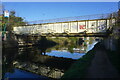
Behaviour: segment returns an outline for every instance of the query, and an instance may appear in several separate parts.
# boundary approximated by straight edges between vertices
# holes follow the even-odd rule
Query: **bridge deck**
[[[47,33],[49,34],[33,34],[35,35],[31,34],[27,35],[29,34],[24,35],[26,34],[17,34],[15,35],[22,36],[34,36],[35,37],[40,36],[41,38],[41,36],[54,37],[105,37],[109,36],[105,33],[69,33],[71,34],[63,33],[57,33],[53,34]]]

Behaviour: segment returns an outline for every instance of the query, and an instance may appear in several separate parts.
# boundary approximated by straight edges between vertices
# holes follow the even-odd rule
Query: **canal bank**
[[[96,66],[95,66],[91,64],[99,63],[99,61],[98,59],[100,57],[96,58],[94,57],[97,56],[95,55],[100,55],[101,57],[107,56],[106,54],[107,54],[110,55],[108,53],[109,51],[111,52],[110,56],[107,57],[110,58],[108,57],[115,56],[110,59],[113,59],[113,62],[112,63],[118,63],[119,62],[114,62],[114,58],[115,59],[117,59],[120,57],[116,56],[119,54],[114,55],[116,54],[111,54],[113,53],[112,52],[116,53],[116,50],[120,51],[118,50],[120,49],[115,47],[117,46],[116,45],[118,45],[119,48],[119,45],[117,41],[119,40],[115,39],[111,36],[112,37],[106,38],[102,41],[95,45],[93,49],[88,52],[87,53],[87,54],[80,59],[75,63],[71,66],[73,67],[69,69],[62,78],[63,80],[63,78],[68,80],[68,78],[87,78],[85,77],[89,78],[89,74],[93,74],[93,78],[94,76],[94,74],[96,72],[93,73],[90,72],[95,71],[97,72],[96,73],[101,71],[101,69],[94,70],[96,67],[97,65],[98,67],[100,66],[96,64]],[[62,50],[64,50],[63,54],[64,53],[65,55],[65,49],[69,48],[67,49],[72,52],[72,53],[74,52],[70,50],[74,48],[76,48],[77,50],[77,45],[76,47],[75,44],[79,43],[80,45],[79,40],[80,39],[82,38],[71,39],[73,38],[65,38],[61,39],[57,38],[58,39],[52,38],[53,39],[57,42],[59,42],[59,44],[65,44],[62,46],[59,45],[58,48],[56,45],[55,49],[59,50],[59,48],[63,48]],[[102,60],[101,62],[107,61],[104,63],[106,64],[101,63],[103,64],[101,65],[110,64],[106,66],[108,66],[111,65],[111,60],[109,63],[109,60],[105,58],[105,60],[103,60],[102,61],[103,58],[100,59]],[[46,52],[48,52],[43,50],[47,50],[42,48],[41,50],[41,46],[40,48],[39,46],[41,55],[43,51],[44,52],[47,54],[43,54],[45,55],[49,54],[49,56],[51,56],[50,53],[46,53]],[[39,44],[40,47],[40,45],[45,48],[45,45],[46,44],[49,43],[44,39],[39,42],[41,43],[43,41],[45,41],[44,43],[46,43],[44,44]],[[113,72],[110,72],[114,74],[114,71],[115,71],[115,75],[117,72],[116,73],[115,69],[111,68],[114,70],[112,70]],[[90,43],[95,40],[91,39],[89,43]],[[120,64],[115,64],[119,69],[119,66],[118,65]],[[87,43],[86,41],[89,41],[83,38],[85,42]],[[60,54],[57,52],[54,53],[58,55]],[[27,58],[29,54],[30,56],[29,52],[25,52],[28,53],[27,56]],[[103,67],[106,67],[105,70],[109,69],[105,66]],[[19,53],[19,57],[21,54],[22,53]],[[83,45],[85,46],[86,44],[84,43]],[[69,50],[70,46],[72,48]],[[54,54],[52,51],[51,54]],[[96,59],[98,60],[98,62],[97,63]],[[68,48],[64,48],[65,46]],[[101,55],[101,53],[105,53],[103,54]],[[56,59],[55,61],[54,63],[56,63]],[[67,44],[69,46],[66,46]],[[78,49],[79,48],[80,47],[79,45]],[[30,57],[29,61],[31,59]],[[115,61],[119,61],[117,60],[115,60]],[[69,62],[68,60],[67,64]],[[54,64],[52,65],[56,66]],[[62,64],[64,65],[63,62]],[[108,72],[110,73],[109,70]],[[47,47],[49,47],[48,45]],[[26,48],[28,48],[27,46]],[[38,54],[37,56],[39,56]],[[59,56],[55,56],[57,57]],[[117,58],[115,57],[119,57]],[[67,72],[67,76],[66,74]],[[81,40],[80,41],[81,43]],[[73,45],[75,46],[72,46]],[[82,47],[81,48],[82,50]],[[100,52],[101,51],[103,52]],[[98,70],[100,71],[97,71]]]
[[[19,41],[15,40],[13,33],[12,35],[8,30],[4,35],[1,35],[5,37],[2,37],[2,48],[18,48],[18,42]]]
[[[65,73],[62,77],[61,80],[69,80],[67,79],[72,80],[74,78],[78,78],[82,79],[89,78],[87,79],[92,78],[103,78],[101,79],[108,78],[119,78],[120,68],[119,63],[120,59],[119,58],[120,56],[119,51],[120,53],[119,48],[120,44],[118,44],[120,41],[119,39],[113,40],[113,36],[112,39],[107,38],[100,42],[95,45],[93,49],[86,53],[86,55],[85,55],[80,59],[73,64],[72,65]],[[108,42],[111,41],[111,43]]]
[[[94,66],[95,63],[100,63],[96,61],[98,60],[99,62],[99,55],[98,58],[95,58],[95,56],[100,54],[102,58],[102,55],[104,58],[104,54],[101,55],[101,53],[105,52],[104,53],[106,54],[107,52],[107,50],[114,51],[116,50],[116,46],[115,45],[117,44],[115,39],[111,36],[112,37],[106,38],[101,42],[100,42],[94,46],[94,48],[88,52],[87,53],[87,54],[80,59],[75,63],[71,66],[74,66],[68,70],[62,78],[66,79],[71,78],[87,78],[85,77],[89,78],[89,74],[93,74],[93,78],[94,77],[94,73],[100,72],[101,70],[102,69],[93,70],[97,67],[96,66],[98,66],[99,69],[99,65],[98,65]],[[40,39],[38,43],[39,43],[38,48],[41,50],[39,51],[42,56],[42,53],[44,53],[44,55],[48,55],[50,56],[53,55],[54,53],[56,57],[60,57],[59,53],[55,51],[56,52],[54,52],[50,50],[51,53],[51,55],[50,54],[50,53],[47,53],[47,48],[51,47],[48,45],[47,44],[54,40],[55,41],[60,44],[62,45],[61,47],[59,44],[58,48],[57,46],[52,50],[56,50],[55,49],[59,51],[62,48],[64,54],[66,54],[65,52],[68,48],[68,51],[72,53],[76,51],[73,51],[74,47],[76,49],[80,48],[80,50],[85,49],[87,49],[87,46],[83,48],[81,47],[83,46],[80,46],[81,43],[79,42],[82,42],[84,46],[89,44],[87,44],[89,40],[85,40],[88,38],[84,37],[86,38],[63,38],[61,39],[57,38],[53,38],[49,40],[51,41],[48,41],[44,38]],[[106,66],[108,66],[112,64],[106,58],[105,56],[105,61],[106,61],[105,64],[110,64]],[[93,41],[94,43],[94,39],[90,38],[90,43],[89,41],[90,45]],[[116,73],[115,69],[111,68],[113,69],[111,73],[116,74]],[[26,56],[30,55],[29,52],[25,52],[28,54]],[[53,66],[56,62],[56,61],[55,59],[55,63],[53,60],[52,62],[54,63]],[[18,56],[19,56],[23,53],[19,53]],[[32,73],[35,70],[31,70]],[[90,72],[94,71],[96,72],[92,73]],[[103,67],[106,67],[105,70],[108,68],[105,66]],[[52,44],[50,44],[51,46],[52,48]],[[104,62],[104,60],[102,61],[100,62]],[[29,60],[32,58],[28,59],[30,58],[27,59]],[[100,64],[104,65],[103,63]],[[79,51],[80,53],[82,52],[80,51]],[[101,52],[99,51],[103,51],[103,52]],[[24,58],[20,59],[23,60],[23,59]],[[69,62],[68,60],[67,64]],[[78,45],[79,43],[79,46],[76,45]],[[67,48],[64,47],[66,46]],[[50,58],[47,60],[48,61]],[[83,41],[84,39],[84,43]],[[28,48],[27,46],[26,48]],[[27,51],[29,51],[28,49]],[[38,54],[37,56],[39,56]],[[26,60],[26,58],[24,59]],[[26,63],[28,62],[24,62]],[[51,64],[51,62],[49,63]],[[66,74],[67,72],[67,76]],[[40,69],[40,66],[39,67]],[[119,66],[118,67],[119,69]],[[98,70],[100,71],[97,71]],[[48,72],[49,74],[49,71]]]
[[[87,78],[88,79],[94,79],[92,78],[99,79],[103,79],[101,80],[108,79],[115,79],[120,80],[119,78],[120,74],[120,49],[119,51],[120,47],[120,26],[119,28],[120,24],[120,17],[116,23],[116,25],[112,26],[112,27],[109,32],[109,29],[108,32],[109,36],[105,38],[100,42],[95,45],[93,49],[86,53],[86,55],[85,55],[80,59],[73,64],[72,65],[65,73],[62,77],[61,80],[69,80],[67,79],[72,80],[73,78],[76,79],[74,78],[79,78],[83,80]],[[119,11],[120,13],[120,10]]]
[[[85,55],[87,50],[88,46],[90,46],[95,43],[95,38],[85,38],[83,43],[83,41],[82,38],[58,38],[56,41],[56,38],[51,38],[53,39],[57,42],[59,42],[59,45],[49,47],[53,44],[47,45],[45,46],[49,41],[44,40],[40,41],[40,42],[39,46],[33,47],[34,46],[28,47],[18,47],[18,49],[17,50],[13,50],[13,48],[9,49],[4,49],[3,52],[4,69],[2,70],[6,70],[4,72],[5,75],[8,71],[9,72],[15,73],[14,68],[18,68],[18,67],[23,70],[29,70],[29,72],[36,73],[36,74],[57,79],[61,78],[61,77],[64,73],[71,65],[73,62],[80,58],[84,55]],[[80,43],[82,40],[83,44],[81,45]],[[40,44],[44,41],[45,41],[44,44]],[[6,77],[10,77],[9,75]],[[52,41],[54,40],[49,40]],[[19,78],[21,78],[20,76]]]
[[[101,44],[99,43],[97,43],[92,50],[89,51],[85,54],[87,55],[85,55],[73,64],[72,65],[68,70],[68,72],[67,70],[63,76],[62,76],[61,80],[64,80],[76,78],[84,78],[86,73],[86,71],[88,67],[89,65],[90,67],[91,62],[95,55],[95,51],[97,47],[96,46]]]

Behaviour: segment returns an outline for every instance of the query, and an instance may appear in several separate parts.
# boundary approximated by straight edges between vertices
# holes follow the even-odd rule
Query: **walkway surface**
[[[95,56],[92,61],[91,65],[88,69],[88,71],[86,77],[87,78],[118,78],[119,76],[118,72],[115,68],[110,62],[106,53],[103,48],[103,50],[101,49],[99,49],[98,51],[97,49]]]

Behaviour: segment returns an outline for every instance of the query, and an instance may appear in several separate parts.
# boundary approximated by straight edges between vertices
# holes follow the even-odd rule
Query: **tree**
[[[15,11],[10,11],[10,15],[9,18],[3,16],[5,15],[2,15],[2,28],[3,30],[5,26],[7,26],[6,30],[7,28],[7,31],[11,31],[12,30],[14,26],[18,26],[25,25],[27,23],[22,20],[25,20],[21,17],[19,17],[15,16]]]

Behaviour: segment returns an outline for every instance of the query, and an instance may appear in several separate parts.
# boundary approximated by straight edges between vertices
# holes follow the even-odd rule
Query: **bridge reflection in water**
[[[92,44],[91,45],[96,42],[95,39],[96,38],[90,37],[92,38],[88,37],[84,38],[85,37],[81,38],[48,38],[49,41],[42,43],[42,40],[41,40],[37,42],[39,42],[39,46],[33,47],[32,46],[26,47],[21,47],[17,49],[13,50],[14,49],[3,50],[3,59],[4,59],[3,61],[5,68],[3,71],[4,71],[4,75],[6,75],[6,73],[10,71],[10,72],[14,73],[14,68],[18,68],[27,71],[44,76],[54,79],[59,79],[64,73],[71,65],[73,63],[78,59],[83,56],[87,52],[88,46],[88,45]],[[57,43],[57,45],[55,45],[55,42],[51,42],[54,41],[58,42]],[[51,43],[51,45],[51,46],[47,44],[50,43]],[[44,39],[43,39],[44,42],[46,40]],[[53,43],[54,43],[54,45],[52,45]],[[7,77],[9,77],[8,75]]]

